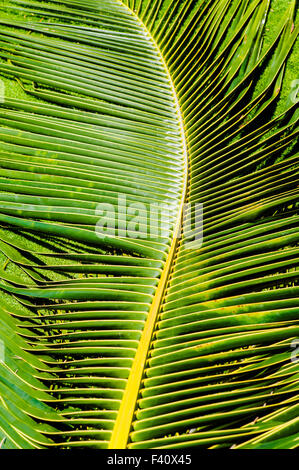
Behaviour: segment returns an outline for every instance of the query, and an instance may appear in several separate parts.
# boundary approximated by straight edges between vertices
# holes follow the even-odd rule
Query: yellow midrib
[[[163,64],[171,86],[176,107],[181,132],[184,163],[184,178],[182,194],[176,223],[173,234],[173,239],[170,248],[152,303],[137,350],[120,406],[109,445],[109,449],[123,449],[127,448],[132,424],[145,367],[156,322],[160,309],[168,279],[176,252],[180,234],[183,215],[183,210],[187,192],[188,176],[188,161],[187,146],[185,136],[184,126],[179,104],[176,93],[175,87],[164,59],[158,46],[143,23],[127,5],[123,4],[137,19],[147,34],[150,35]]]

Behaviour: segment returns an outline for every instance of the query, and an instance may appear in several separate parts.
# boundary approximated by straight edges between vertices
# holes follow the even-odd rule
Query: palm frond
[[[45,2],[15,0],[5,2],[0,21],[0,71],[6,91],[0,107],[0,253],[1,322],[0,439],[4,448],[94,447],[99,448],[295,448],[298,441],[298,366],[293,355],[298,335],[298,220],[297,213],[298,155],[294,152],[298,117],[293,90],[282,105],[288,61],[297,37],[294,1],[288,2],[268,41],[266,31],[271,12],[269,0],[213,0],[90,1],[70,0]],[[131,212],[129,231],[124,224],[127,204]],[[99,219],[105,214],[105,233],[100,232]]]

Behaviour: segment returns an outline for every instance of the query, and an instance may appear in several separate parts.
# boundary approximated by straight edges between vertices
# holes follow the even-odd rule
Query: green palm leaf
[[[213,0],[91,1],[70,0],[45,2],[6,0],[1,8],[0,67],[5,93],[0,105],[0,287],[1,291],[0,392],[0,441],[3,448],[182,448],[187,447],[296,448],[298,440],[298,370],[296,351],[298,332],[298,221],[297,214],[298,155],[294,151],[297,133],[296,91],[288,89],[289,66],[298,32],[294,25],[295,1],[288,2],[275,25],[268,0]]]

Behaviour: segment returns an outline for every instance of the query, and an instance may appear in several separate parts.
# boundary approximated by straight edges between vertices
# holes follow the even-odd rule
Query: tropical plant
[[[296,93],[284,79],[299,29],[294,26],[295,1],[284,2],[284,13],[278,15],[269,0],[53,0],[46,2],[17,0],[1,2],[0,71],[5,90],[0,109],[0,251],[1,325],[0,360],[0,439],[2,448],[201,448],[295,448],[298,444],[298,370],[296,350],[298,334],[298,223],[297,212],[298,155],[294,153],[297,133]],[[148,210],[158,206],[165,220],[170,207],[170,221],[157,236],[149,233]],[[128,236],[120,205],[123,201],[133,205],[132,226],[138,225],[139,238]],[[104,208],[117,208],[106,217],[107,224],[114,222],[118,237],[107,231],[102,237],[95,229]],[[190,242],[196,220],[200,219],[203,204],[203,241]],[[150,220],[159,220],[158,211]]]

